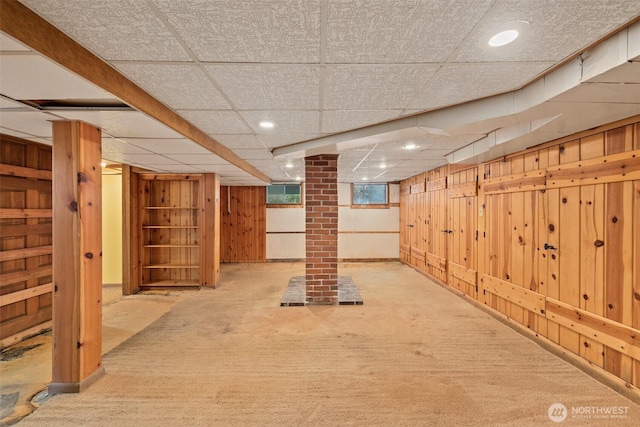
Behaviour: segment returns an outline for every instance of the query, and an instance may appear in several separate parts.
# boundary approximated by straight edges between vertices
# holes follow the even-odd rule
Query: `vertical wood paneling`
[[[427,191],[426,226],[409,239],[425,237],[427,254],[439,253],[443,245],[448,245],[449,286],[468,294],[470,290],[461,278],[470,266],[476,265],[480,287],[479,301],[597,366],[636,386],[640,385],[640,361],[634,359],[638,350],[618,346],[613,331],[634,328],[640,334],[640,199],[640,182],[629,174],[605,175],[601,184],[593,175],[582,184],[566,179],[561,186],[544,184],[524,189],[517,181],[522,173],[533,172],[537,177],[553,172],[555,166],[568,165],[563,170],[582,167],[572,163],[594,160],[605,163],[608,156],[640,149],[640,122],[614,124],[519,153],[480,165],[477,206],[457,194],[455,188],[471,178],[470,173],[451,168],[447,183],[451,196],[446,204],[438,191]],[[409,195],[401,198],[402,221],[410,222],[415,215],[413,205],[420,206]],[[609,334],[584,328],[580,316],[602,316],[590,318],[592,322],[601,322],[612,330]],[[476,228],[479,233],[479,246],[475,262],[474,241],[465,231]],[[425,173],[428,185],[443,173],[441,169]],[[439,270],[428,264],[425,273],[442,281]],[[534,302],[541,298],[551,307],[549,314]],[[401,226],[401,242],[408,242],[410,232]],[[637,153],[629,153],[628,164],[636,164]],[[445,228],[453,231],[444,242],[440,237]],[[416,176],[402,182],[407,187],[412,186]]]
[[[221,212],[221,262],[231,263],[242,262],[266,262],[266,187],[259,187],[221,186],[220,190],[221,198],[220,206]]]

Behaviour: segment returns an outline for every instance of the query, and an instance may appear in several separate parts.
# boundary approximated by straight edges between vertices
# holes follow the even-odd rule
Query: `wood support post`
[[[215,288],[218,284],[220,263],[220,183],[218,175],[214,174],[204,174],[203,183],[204,187],[202,204],[202,247],[200,264],[201,266],[201,282],[202,286]]]
[[[52,381],[48,391],[53,394],[79,392],[102,373],[101,357],[102,353],[102,249],[101,224],[102,220],[101,195],[101,130],[85,123],[76,121],[55,121],[53,125],[53,238],[54,245],[53,266],[53,358]]]

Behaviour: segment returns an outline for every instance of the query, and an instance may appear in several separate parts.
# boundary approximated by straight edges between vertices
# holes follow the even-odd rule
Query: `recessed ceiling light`
[[[301,177],[300,176],[296,176],[295,180],[297,181],[301,181]]]
[[[387,164],[383,163],[382,162],[379,166],[379,168],[383,169],[386,168],[387,168]]]
[[[369,179],[366,177],[361,178],[364,180],[362,181],[366,181]]]
[[[104,168],[108,165],[107,164],[106,162],[101,162],[101,164],[100,164],[102,168]]]
[[[263,128],[272,128],[274,127],[274,123],[273,122],[265,121],[261,121],[259,125]]]
[[[412,150],[418,148],[418,145],[414,143],[409,143],[403,146],[403,148],[407,150]]]
[[[491,37],[489,41],[489,45],[493,47],[500,47],[508,44],[514,41],[519,35],[519,31],[511,29],[513,30],[508,30],[502,31],[498,33]]]
[[[288,168],[293,168],[294,166],[293,164],[289,163],[285,164],[285,167]]]

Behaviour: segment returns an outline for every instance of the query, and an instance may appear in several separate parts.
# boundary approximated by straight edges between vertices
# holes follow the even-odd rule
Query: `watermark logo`
[[[562,422],[566,419],[568,415],[568,411],[565,405],[561,403],[553,403],[548,409],[548,416],[551,421],[558,423]]]
[[[561,403],[554,403],[548,407],[548,416],[551,421],[558,423],[565,421],[569,417],[573,419],[620,419],[627,418],[629,407],[623,406],[573,406],[570,411]]]

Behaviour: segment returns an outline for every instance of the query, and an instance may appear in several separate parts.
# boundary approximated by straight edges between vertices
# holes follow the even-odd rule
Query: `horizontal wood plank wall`
[[[640,117],[635,117],[552,142],[479,165],[450,167],[445,188],[448,194],[446,206],[437,193],[442,190],[442,169],[418,175],[401,182],[401,260],[465,294],[476,298],[488,308],[550,340],[580,358],[625,381],[628,387],[637,393],[640,385],[640,222]],[[426,205],[420,205],[419,194],[412,194],[413,187],[424,179],[426,183]],[[426,239],[426,269],[420,265],[420,239]],[[445,256],[448,276],[435,266]],[[426,211],[426,225],[422,230],[418,226],[421,211]],[[450,230],[448,241],[440,240],[441,230]],[[444,256],[441,248],[448,243],[450,251]]]
[[[266,262],[266,187],[260,186],[220,186],[221,223],[221,255],[220,262],[226,263],[247,262]]]
[[[0,133],[0,349],[19,341],[27,335],[34,334],[49,327],[52,314],[52,200],[52,154],[51,147],[30,142]]]

